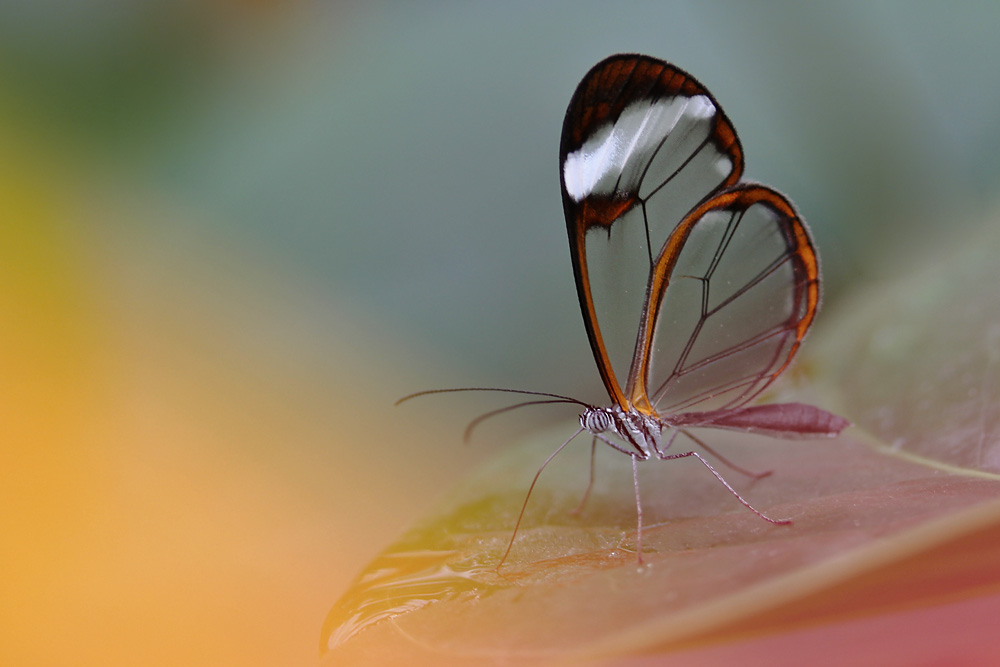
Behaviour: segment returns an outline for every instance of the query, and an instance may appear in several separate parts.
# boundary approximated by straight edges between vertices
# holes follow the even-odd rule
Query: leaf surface
[[[532,497],[509,558],[499,572],[493,570],[505,549],[530,480],[546,456],[576,428],[568,422],[512,447],[454,490],[439,511],[405,535],[370,566],[331,612],[322,636],[328,664],[380,664],[516,662],[523,664],[613,659],[717,643],[977,595],[1000,586],[994,564],[1000,549],[1000,314],[999,270],[987,248],[1000,247],[1000,239],[991,232],[919,271],[854,298],[825,317],[837,337],[813,342],[812,354],[829,362],[808,380],[831,401],[786,388],[775,400],[805,400],[839,412],[858,424],[836,440],[780,441],[738,433],[702,431],[699,435],[742,467],[775,474],[756,482],[720,465],[719,469],[747,500],[771,517],[793,519],[790,526],[769,525],[742,507],[695,459],[641,464],[645,566],[638,568],[635,555],[635,505],[628,457],[598,449],[597,483],[584,511],[572,514],[588,483],[589,438],[581,436],[545,470]],[[798,380],[809,374],[807,364],[796,372]]]

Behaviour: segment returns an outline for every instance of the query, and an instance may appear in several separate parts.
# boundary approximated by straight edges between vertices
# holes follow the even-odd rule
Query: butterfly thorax
[[[596,436],[615,435],[636,450],[636,454],[642,459],[647,459],[660,451],[661,434],[663,423],[655,416],[643,414],[635,410],[624,410],[616,405],[611,407],[588,407],[580,416],[580,424],[586,430]]]

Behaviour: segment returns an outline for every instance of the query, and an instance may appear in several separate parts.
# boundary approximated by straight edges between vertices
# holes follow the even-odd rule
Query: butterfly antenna
[[[487,412],[475,418],[467,425],[463,435],[463,442],[467,444],[471,441],[472,431],[482,422],[487,419],[512,410],[531,405],[566,403],[572,402],[564,399],[549,399],[545,400],[536,400],[523,402]]]
[[[455,388],[426,390],[410,394],[399,399],[393,404],[398,406],[402,403],[417,397],[434,394],[460,392],[483,391],[513,393],[527,395],[542,396],[561,400],[561,401],[573,403],[586,407],[590,407],[588,404],[574,398],[551,393],[525,390],[508,389],[504,388],[472,387],[466,388]]]

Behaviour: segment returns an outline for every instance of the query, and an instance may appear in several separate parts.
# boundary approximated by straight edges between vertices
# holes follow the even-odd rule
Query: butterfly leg
[[[670,448],[679,433],[679,429],[673,428],[670,436],[665,445],[661,446],[658,442],[654,441],[652,445],[654,453],[659,459],[663,459],[665,455],[665,451]]]
[[[739,502],[759,517],[773,524],[782,525],[792,524],[791,520],[778,520],[770,518],[749,504],[710,464],[706,459],[696,452],[690,451],[688,452],[671,455],[660,456],[660,460],[672,460],[694,456],[715,476],[717,480],[727,488],[732,495],[736,497]]]
[[[642,566],[643,562],[642,555],[642,542],[643,516],[639,486],[637,462],[639,458],[635,454],[631,455],[637,514],[636,548],[638,565]]]
[[[616,450],[626,454],[631,458],[633,471],[633,479],[637,512],[636,548],[638,560],[638,565],[643,565],[642,552],[642,537],[643,515],[639,485],[637,464],[639,460],[646,460],[646,457],[635,451],[627,449],[618,445],[612,441],[599,435],[595,434],[595,438],[600,440]]]
[[[498,573],[500,568],[506,560],[510,553],[512,546],[525,512],[531,494],[542,472],[553,459],[574,439],[585,429],[580,428],[554,451],[549,456],[538,469],[533,478],[524,500],[512,534],[506,549],[502,557],[494,570]]]
[[[585,492],[578,506],[570,512],[571,515],[576,516],[580,514],[585,506],[593,487],[595,476],[595,456],[597,440],[596,436],[592,438],[592,442],[590,458],[590,465],[589,482]]]
[[[689,438],[729,468],[737,472],[753,479],[762,479],[771,475],[773,471],[769,470],[759,473],[755,473],[739,466],[720,454],[715,450],[707,445],[704,441],[696,437],[688,431],[684,430],[683,434]]]
[[[605,444],[620,452],[630,456],[639,456],[636,450],[627,449],[600,435],[595,434],[595,438],[596,438]],[[640,456],[641,460],[645,460],[645,457]]]

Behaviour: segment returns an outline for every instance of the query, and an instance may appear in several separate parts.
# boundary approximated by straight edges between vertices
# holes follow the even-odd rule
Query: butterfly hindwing
[[[693,409],[704,410],[732,409],[747,404],[787,367],[815,316],[819,303],[819,270],[817,256],[805,225],[785,196],[765,186],[749,184],[726,189],[691,212],[676,228],[656,261],[650,285],[647,317],[642,321],[635,366],[630,377],[629,398],[638,409],[668,415]]]

